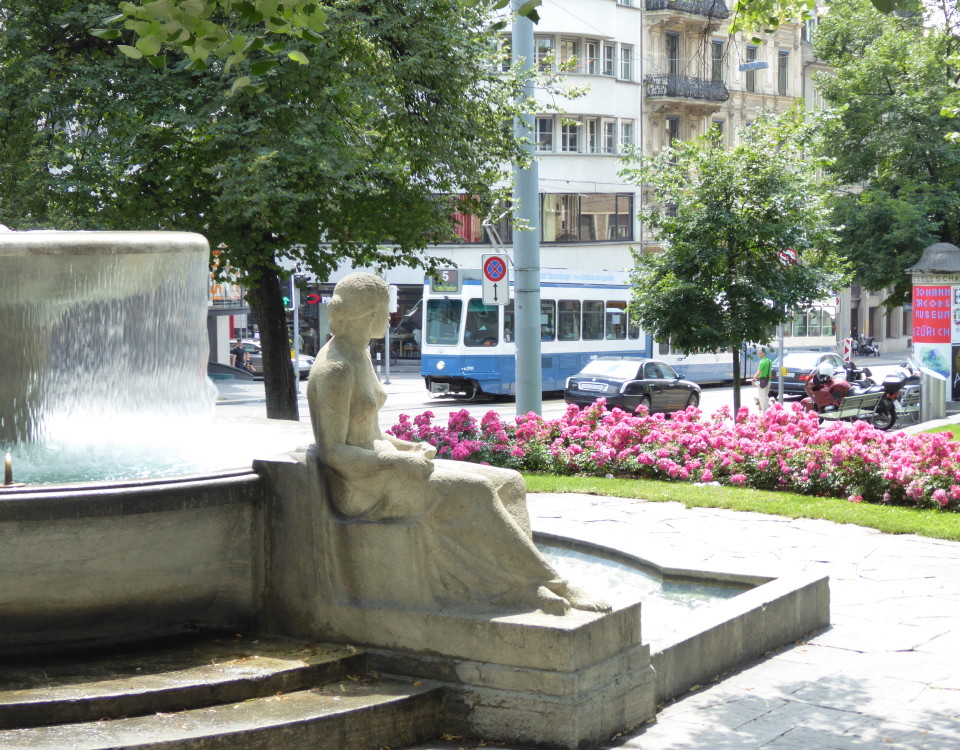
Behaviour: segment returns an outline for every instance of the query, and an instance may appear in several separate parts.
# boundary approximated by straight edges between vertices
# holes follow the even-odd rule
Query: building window
[[[585,44],[585,59],[583,67],[583,72],[593,75],[598,74],[599,68],[598,54],[599,44],[596,40],[588,40]]]
[[[501,65],[503,71],[506,72],[511,68],[512,62],[512,37],[508,36],[502,39],[501,44],[501,52],[504,56]]]
[[[602,49],[602,74],[606,76],[613,76],[615,69],[615,47],[611,44],[604,43]]]
[[[711,127],[718,133],[720,137],[721,143],[724,142],[725,126],[725,120],[721,119],[714,119],[711,123]]]
[[[497,244],[512,244],[512,233],[513,229],[512,220],[509,212],[495,223],[491,225],[484,224],[481,216],[457,210],[457,206],[454,203],[452,216],[457,237],[460,242],[470,243]],[[465,199],[467,195],[461,195],[460,198]]]
[[[560,45],[560,61],[565,64],[566,70],[570,71],[579,72],[581,55],[580,50],[580,41],[571,39],[562,39]]]
[[[579,152],[579,144],[580,124],[576,121],[566,119],[562,121],[561,130],[561,152]]]
[[[577,193],[573,194],[541,194],[541,222],[542,242],[594,242],[633,239],[633,195],[625,193]]]
[[[669,32],[666,36],[666,45],[667,71],[669,75],[679,75],[680,69],[680,38],[678,34]]]
[[[634,122],[631,120],[621,121],[621,138],[620,140],[621,146],[629,145],[634,143]]]
[[[588,153],[595,154],[600,152],[599,137],[599,121],[594,118],[586,120],[586,150]]]
[[[616,152],[616,122],[611,120],[605,120],[602,124],[602,152],[608,154],[612,154]]]
[[[747,92],[756,92],[756,72],[750,69],[745,76],[745,87]],[[746,50],[746,59],[747,63],[754,62],[757,60],[758,52],[758,48],[755,46],[748,46]]]
[[[668,147],[672,147],[675,141],[679,139],[680,135],[680,117],[666,117],[666,138]]]
[[[537,67],[541,72],[550,71],[552,68],[552,64],[554,56],[554,39],[551,37],[535,37],[535,56]]]
[[[711,47],[711,81],[723,81],[723,56],[724,50],[723,41],[717,40],[713,40]]]
[[[580,194],[543,194],[541,198],[541,217],[542,237],[543,241],[569,242],[579,240],[579,214]]]
[[[620,79],[627,81],[633,80],[633,50],[632,46],[622,45],[620,51]]]
[[[778,55],[778,94],[782,96],[787,96],[788,74],[788,69],[789,51],[781,50]]]
[[[536,117],[537,135],[537,151],[554,151],[554,122],[552,117]]]

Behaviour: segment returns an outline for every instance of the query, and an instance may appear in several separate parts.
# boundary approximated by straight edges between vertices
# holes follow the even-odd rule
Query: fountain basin
[[[688,594],[679,597],[675,604],[646,600],[643,609],[644,640],[651,647],[651,662],[656,672],[656,703],[661,704],[721,675],[735,670],[773,650],[829,625],[830,619],[829,581],[827,576],[801,572],[777,577],[761,574],[735,573],[713,569],[667,566],[649,558],[639,557],[626,550],[541,532],[536,535],[539,543],[591,555],[599,562],[635,571]],[[569,577],[585,586],[603,576],[596,573],[580,580],[572,569]],[[702,597],[699,592],[705,589],[709,593]]]
[[[247,469],[165,479],[31,487],[0,492],[0,653],[58,650],[202,627],[283,632],[282,615],[267,605],[271,560],[291,550],[280,550],[276,529],[284,520],[272,517],[265,478]],[[650,628],[651,661],[656,672],[656,701],[660,703],[829,623],[829,594],[827,578],[805,574],[779,578],[667,567],[619,550],[577,540],[538,533],[538,543],[571,548],[643,570],[666,581],[736,589],[737,595],[687,611],[670,624]],[[614,606],[619,618],[639,617],[639,604],[622,601]],[[363,644],[362,633],[351,639]]]

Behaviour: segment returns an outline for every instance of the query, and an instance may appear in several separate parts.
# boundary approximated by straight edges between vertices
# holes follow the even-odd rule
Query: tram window
[[[603,339],[604,333],[604,303],[601,301],[592,301],[588,300],[583,302],[583,340],[598,340]]]
[[[497,305],[486,305],[479,299],[470,299],[468,303],[464,331],[464,345],[469,347],[492,346],[498,343],[499,314]]]
[[[558,314],[559,340],[566,341],[580,340],[581,311],[579,300],[560,300],[558,303]]]
[[[445,299],[429,299],[427,303],[426,318],[426,335],[425,339],[429,344],[448,345],[454,345],[458,344],[462,307],[462,300],[455,300]]]
[[[511,298],[504,307],[504,342],[511,342],[515,341],[515,325],[514,302]]]
[[[541,341],[553,341],[556,336],[556,304],[554,300],[541,300],[540,305],[540,319]]]
[[[628,324],[627,331],[629,339],[639,339],[641,335],[641,331],[639,323],[635,316],[628,313]]]
[[[665,341],[660,341],[658,344],[658,354],[661,356],[665,356],[670,354],[670,341],[669,340]]]
[[[605,319],[606,335],[606,339],[613,340],[620,340],[626,338],[626,302],[620,301],[612,301],[606,303]]]

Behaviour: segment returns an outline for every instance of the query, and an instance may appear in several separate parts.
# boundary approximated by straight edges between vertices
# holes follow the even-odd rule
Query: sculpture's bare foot
[[[547,586],[540,586],[536,588],[537,608],[547,614],[562,616],[568,613],[571,608],[571,603],[564,598],[551,591]]]
[[[610,604],[602,600],[592,597],[583,590],[561,579],[556,581],[551,581],[548,585],[549,589],[556,595],[566,600],[573,608],[581,610],[602,613],[610,612],[612,608]]]
[[[513,592],[499,600],[499,604],[511,607],[517,607],[527,610],[539,609],[547,614],[562,616],[570,612],[571,606],[567,600],[551,591],[548,587],[544,586],[533,585]]]

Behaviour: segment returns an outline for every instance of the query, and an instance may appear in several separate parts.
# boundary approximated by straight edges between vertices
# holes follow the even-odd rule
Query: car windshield
[[[639,362],[635,360],[620,360],[598,359],[590,362],[581,370],[581,375],[599,376],[620,379],[631,379],[635,378],[639,367]]]
[[[816,368],[823,353],[817,352],[794,352],[788,353],[784,356],[784,367],[789,368],[803,370],[812,370]],[[774,366],[780,367],[779,359]]]

